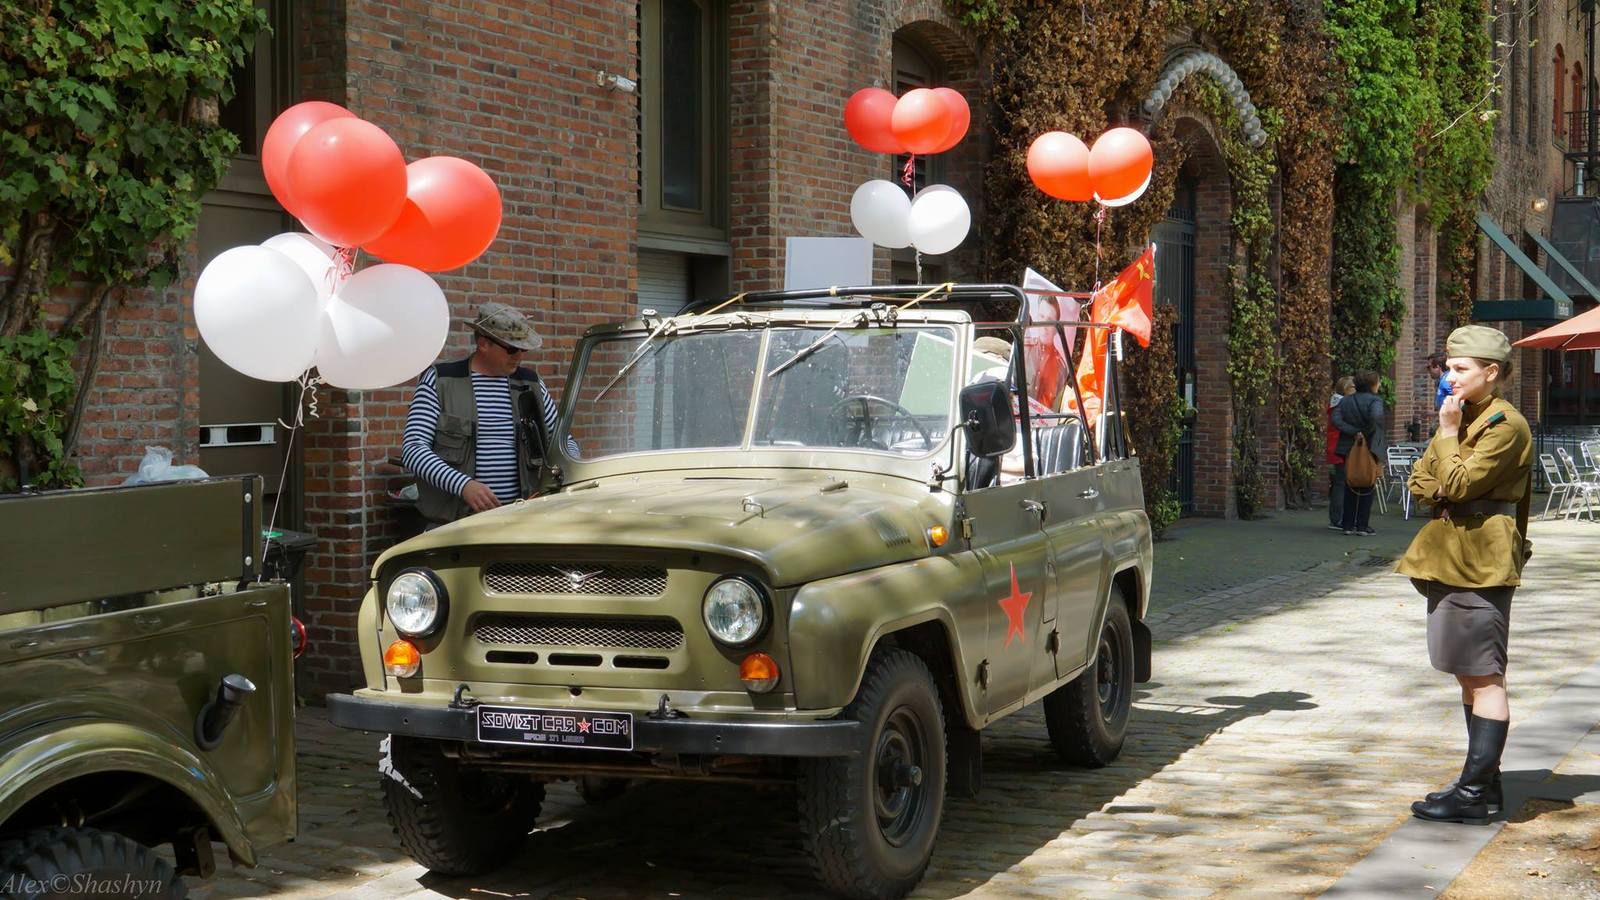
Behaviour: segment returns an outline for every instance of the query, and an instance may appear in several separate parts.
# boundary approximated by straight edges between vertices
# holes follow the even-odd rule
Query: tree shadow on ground
[[[1508,771],[1502,772],[1508,810],[1530,800],[1545,800],[1563,804],[1567,809],[1586,795],[1588,803],[1600,797],[1600,775],[1582,774],[1552,774],[1549,769]],[[1509,821],[1527,821],[1551,810],[1546,808],[1532,809],[1524,805]]]
[[[741,785],[656,782],[640,784],[615,800],[579,809],[565,821],[543,822],[514,863],[490,875],[471,879],[425,876],[420,882],[431,889],[459,896],[494,894],[540,897],[580,895],[586,898],[633,897],[656,893],[687,897],[729,892],[766,897],[824,897],[812,877],[796,826],[795,800],[792,788],[757,789]],[[946,897],[963,893],[1014,866],[1212,736],[1245,719],[1270,713],[1315,709],[1305,693],[1282,690],[1249,697],[1214,697],[1204,706],[1179,707],[1151,704],[1143,691],[1123,751],[1116,763],[1099,770],[1072,769],[1055,760],[1038,706],[1008,718],[985,732],[985,788],[976,800],[948,798],[934,860],[919,896]]]

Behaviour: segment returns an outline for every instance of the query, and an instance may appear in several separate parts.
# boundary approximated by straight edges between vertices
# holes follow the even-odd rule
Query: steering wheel
[[[879,419],[904,419],[923,441],[923,450],[931,450],[935,445],[929,433],[910,411],[895,402],[879,396],[867,394],[853,394],[843,398],[833,405],[828,414],[830,441],[837,446],[849,446],[868,447],[886,451],[891,449],[886,443],[874,439],[874,425],[871,409],[873,403],[889,408],[889,415]],[[860,413],[855,415],[846,414],[846,407],[855,401],[861,404]]]

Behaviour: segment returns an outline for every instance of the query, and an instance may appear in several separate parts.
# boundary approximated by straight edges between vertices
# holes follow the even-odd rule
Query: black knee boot
[[[1457,785],[1444,796],[1435,800],[1427,799],[1413,803],[1412,810],[1417,817],[1429,820],[1473,824],[1487,824],[1489,815],[1486,798],[1504,748],[1509,722],[1474,717],[1470,720],[1467,758]]]
[[[1500,768],[1497,762],[1494,768],[1489,785],[1484,792],[1485,803],[1490,813],[1499,813],[1503,806],[1503,792]],[[1443,789],[1426,795],[1426,800],[1431,802],[1439,800],[1451,793],[1459,781],[1453,781]],[[1473,708],[1471,704],[1463,704],[1463,709],[1470,739]]]

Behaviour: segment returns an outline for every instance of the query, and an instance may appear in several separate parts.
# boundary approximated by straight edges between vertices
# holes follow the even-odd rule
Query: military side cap
[[[1011,344],[1003,339],[992,336],[983,336],[973,341],[973,350],[1009,361],[1012,350]]]
[[[523,313],[506,304],[495,302],[480,305],[476,317],[467,321],[468,326],[477,333],[507,345],[527,351],[537,350],[543,342],[533,325]]]
[[[1504,362],[1511,357],[1512,347],[1508,337],[1498,329],[1480,325],[1467,325],[1454,330],[1447,339],[1446,348],[1448,357],[1470,357],[1489,361]]]

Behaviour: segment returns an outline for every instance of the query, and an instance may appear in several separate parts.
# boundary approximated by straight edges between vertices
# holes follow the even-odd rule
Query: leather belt
[[[1514,517],[1518,514],[1518,504],[1514,502],[1481,499],[1456,503],[1436,503],[1433,509],[1433,517],[1447,519],[1476,517],[1483,518],[1494,515],[1506,515]]]

